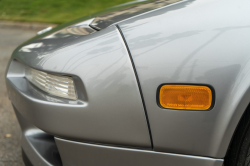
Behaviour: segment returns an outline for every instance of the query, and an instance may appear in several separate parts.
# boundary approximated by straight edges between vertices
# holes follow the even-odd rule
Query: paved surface
[[[10,102],[8,98],[5,83],[4,75],[7,64],[13,50],[19,45],[36,34],[37,31],[25,29],[16,28],[8,28],[0,27],[0,166],[24,166],[22,161],[20,143],[21,137],[21,133],[20,128],[13,110]]]
[[[6,28],[25,29],[26,29],[39,31],[48,27],[54,27],[57,25],[55,24],[39,23],[22,22],[10,21],[0,21],[0,29]]]

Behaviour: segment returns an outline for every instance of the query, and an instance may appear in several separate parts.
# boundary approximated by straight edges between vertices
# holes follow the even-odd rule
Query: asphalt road
[[[7,64],[13,50],[19,45],[28,39],[36,35],[36,31],[32,30],[28,30],[15,28],[0,28],[0,166],[24,166],[23,162],[22,162],[20,142],[21,138],[21,133],[20,128],[13,110],[10,102],[8,98],[5,83],[4,75]]]

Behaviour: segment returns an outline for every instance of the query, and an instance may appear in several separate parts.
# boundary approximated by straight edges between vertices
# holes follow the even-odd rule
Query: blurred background
[[[95,13],[99,11],[113,6],[131,1],[132,0],[53,0],[0,0],[0,20],[18,21],[33,22],[55,23],[58,24],[64,23],[81,17]]]
[[[85,16],[90,15],[106,8],[131,1],[132,0],[59,0],[0,0],[0,86],[0,157],[0,166],[24,166],[22,159],[20,146],[21,136],[20,128],[7,94],[4,75],[7,64],[14,49],[23,42],[36,35],[37,32],[49,26],[54,26]]]

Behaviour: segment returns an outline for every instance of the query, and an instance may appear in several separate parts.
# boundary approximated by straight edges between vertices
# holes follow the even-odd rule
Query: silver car
[[[37,36],[21,45],[14,51],[9,63],[6,73],[6,82],[10,99],[22,130],[22,141],[23,159],[27,166],[96,166],[100,165],[111,166],[250,166],[250,160],[250,98],[250,0],[171,0],[142,1],[138,0],[133,2],[111,8],[98,14],[82,18],[66,24],[39,32]]]

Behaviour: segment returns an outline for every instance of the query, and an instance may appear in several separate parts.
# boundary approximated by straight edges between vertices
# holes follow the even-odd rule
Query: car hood
[[[86,16],[61,25],[41,35],[39,35],[31,39],[32,40],[46,37],[46,39],[51,38],[58,38],[56,39],[62,38],[60,39],[70,36],[74,35],[75,36],[80,36],[87,35],[108,27],[109,26],[124,20],[153,10],[176,2],[181,1],[182,0],[137,0],[115,6],[91,15]]]
[[[182,0],[138,0],[137,0],[131,2],[116,6],[100,12],[95,14],[83,17],[62,25],[56,27],[49,31],[42,34],[38,35],[21,45],[15,50],[17,54],[27,55],[32,54],[34,57],[34,54],[38,56],[39,55],[51,54],[55,51],[73,44],[86,40],[86,37],[92,34],[124,20],[143,13],[148,12],[161,7],[177,2]]]

